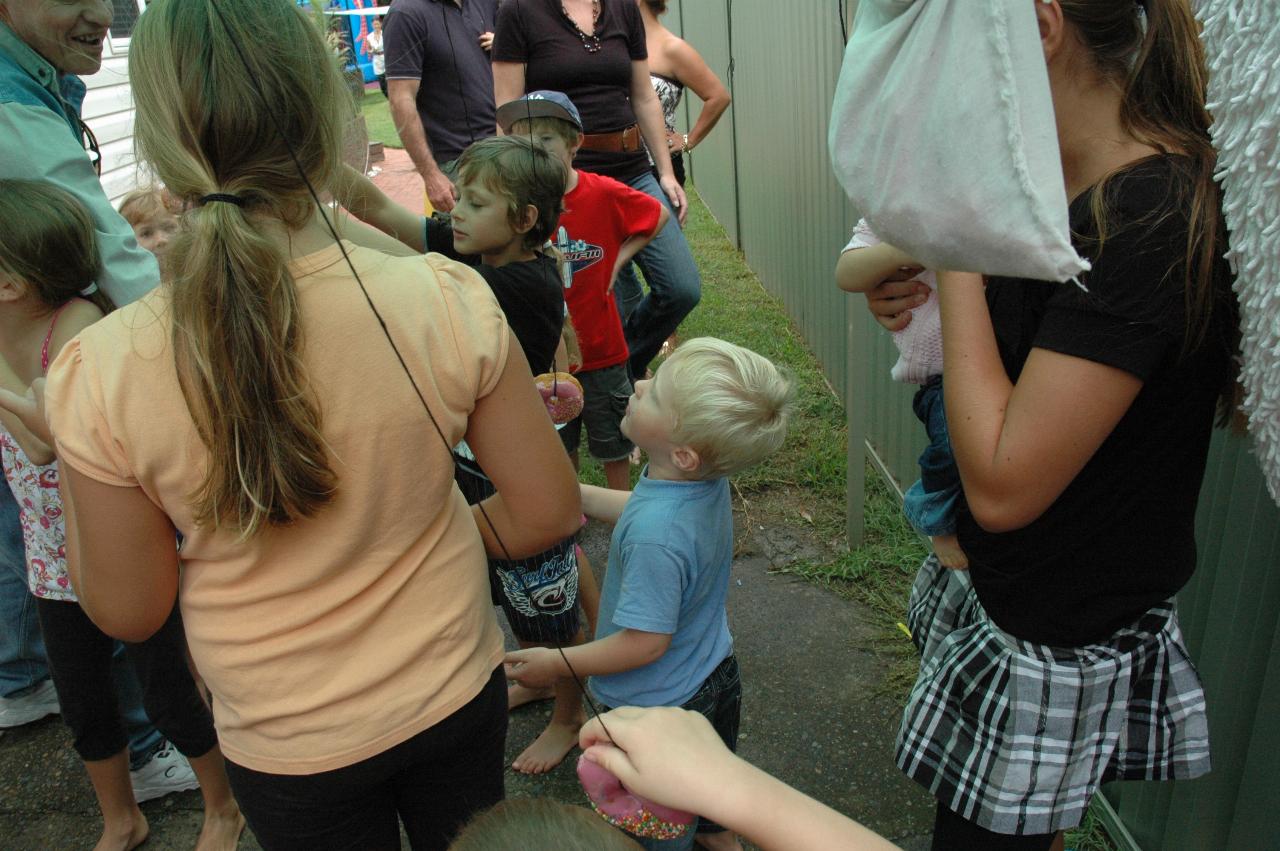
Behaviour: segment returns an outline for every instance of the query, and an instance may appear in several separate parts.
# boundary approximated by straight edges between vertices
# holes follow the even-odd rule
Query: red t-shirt
[[[648,236],[655,231],[660,217],[661,203],[650,196],[605,176],[579,171],[577,187],[564,197],[565,210],[560,218],[556,244],[572,273],[572,284],[566,288],[565,299],[584,360],[581,371],[599,369],[626,362],[629,352],[613,294],[607,291],[621,245],[632,236]]]

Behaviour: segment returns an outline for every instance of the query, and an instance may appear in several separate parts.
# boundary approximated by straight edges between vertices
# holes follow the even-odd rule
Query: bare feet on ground
[[[529,688],[511,681],[508,685],[508,705],[509,711],[525,704],[553,699],[555,690],[551,687],[540,689]]]
[[[969,566],[967,557],[959,545],[957,535],[936,535],[930,538],[935,553],[943,567],[958,570],[967,570]]]
[[[743,851],[736,834],[727,830],[722,832],[710,833],[696,833],[695,840],[699,846],[716,851]]]
[[[238,808],[233,804],[229,809],[216,813],[206,811],[203,825],[195,846],[195,851],[235,851],[240,837],[246,825],[245,819]]]
[[[550,771],[560,764],[568,754],[578,743],[578,733],[586,717],[582,717],[577,720],[569,723],[552,720],[534,742],[513,761],[512,768],[526,774],[541,774]]]
[[[131,822],[110,828],[104,825],[104,832],[92,851],[129,851],[141,845],[149,837],[149,827],[144,815],[136,809],[135,814]]]

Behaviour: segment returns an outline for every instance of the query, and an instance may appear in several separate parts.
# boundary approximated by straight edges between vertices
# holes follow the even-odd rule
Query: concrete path
[[[743,675],[744,705],[739,751],[742,756],[807,793],[860,820],[908,848],[923,848],[933,820],[931,799],[894,768],[891,749],[901,709],[877,693],[886,665],[870,648],[877,634],[860,607],[803,581],[772,573],[766,555],[748,555],[735,563],[729,601],[731,627]],[[60,719],[55,716],[0,736],[0,850],[91,848],[101,824],[91,790]],[[142,806],[153,830],[147,848],[163,851],[191,848],[200,822],[200,797],[190,791]],[[585,803],[572,769],[573,756],[552,773],[534,778],[508,772],[507,789],[511,797],[548,796],[575,803]],[[537,735],[549,716],[549,703],[523,707],[512,714],[507,757],[512,759]],[[583,543],[599,574],[606,565],[609,527],[592,523]],[[785,558],[788,529],[754,530],[753,548]],[[258,849],[251,836],[244,837],[241,849]]]

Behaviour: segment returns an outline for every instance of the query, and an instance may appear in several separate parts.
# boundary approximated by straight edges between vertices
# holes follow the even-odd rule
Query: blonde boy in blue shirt
[[[590,517],[615,522],[595,641],[562,651],[537,647],[507,654],[508,676],[528,687],[542,687],[571,676],[565,658],[579,676],[589,676],[592,695],[604,706],[680,706],[706,714],[730,748],[735,748],[740,714],[741,686],[725,609],[733,551],[732,512],[728,476],[756,464],[780,447],[785,437],[793,382],[768,360],[748,350],[711,337],[686,341],[663,363],[652,380],[637,382],[621,426],[625,435],[648,454],[649,462],[631,493],[583,485],[583,509]],[[737,847],[736,837],[709,822],[700,826],[700,842],[711,847]],[[692,832],[684,839],[642,845],[665,849],[688,848],[694,840]]]

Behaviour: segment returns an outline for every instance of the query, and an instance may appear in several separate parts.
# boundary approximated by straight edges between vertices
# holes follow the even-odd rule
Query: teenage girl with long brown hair
[[[47,413],[62,463],[68,514],[68,558],[86,610],[107,632],[134,641],[154,632],[172,607],[177,588],[192,656],[212,693],[213,712],[236,799],[263,848],[399,848],[401,823],[414,848],[441,848],[469,814],[502,798],[506,709],[501,636],[489,599],[485,555],[530,556],[576,531],[580,509],[576,481],[498,304],[478,274],[437,255],[399,257],[333,237],[306,184],[322,192],[336,185],[343,127],[354,109],[315,25],[289,0],[158,0],[149,4],[131,38],[130,77],[137,104],[136,140],[141,156],[189,210],[165,260],[165,285],[80,333],[49,370]],[[454,487],[450,447],[465,437],[498,491],[484,506],[506,550]]]
[[[1208,731],[1200,682],[1183,645],[1172,599],[1195,569],[1194,514],[1217,405],[1230,397],[1236,319],[1205,104],[1205,72],[1194,19],[1186,0],[1035,0],[1049,75],[1075,244],[1093,263],[1080,285],[941,274],[946,414],[964,491],[958,530],[969,571],[945,570],[932,555],[921,568],[912,593],[909,621],[924,661],[902,722],[898,764],[939,799],[933,848],[1040,849],[1061,846],[1061,831],[1078,823],[1103,781],[1195,777],[1209,769]],[[890,316],[911,305],[907,284],[884,284],[873,299],[873,311]]]

